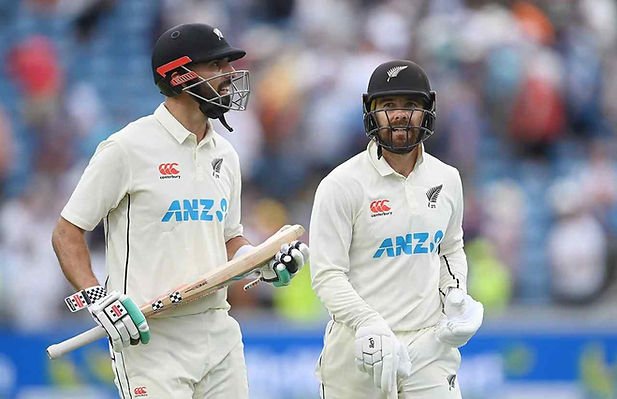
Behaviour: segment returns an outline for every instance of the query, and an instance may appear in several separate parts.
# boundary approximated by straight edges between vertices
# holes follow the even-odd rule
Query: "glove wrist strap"
[[[65,303],[71,312],[76,312],[85,308],[89,306],[107,295],[106,289],[103,286],[97,285],[79,291],[65,298]]]

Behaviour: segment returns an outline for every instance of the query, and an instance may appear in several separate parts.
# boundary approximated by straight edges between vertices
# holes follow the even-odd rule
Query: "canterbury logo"
[[[391,211],[391,207],[389,205],[389,200],[385,199],[381,200],[376,200],[371,202],[370,205],[371,216],[377,216],[388,215],[392,213]]]
[[[427,197],[429,202],[428,204],[429,208],[435,208],[436,206],[437,199],[442,189],[443,185],[443,184],[440,185],[432,188],[427,191],[426,194]]]
[[[174,162],[172,163],[164,163],[160,164],[158,168],[161,176],[160,177],[161,179],[168,178],[178,178],[181,176],[178,176],[180,172],[178,169],[179,164]]]
[[[387,71],[388,79],[387,77],[387,82],[389,82],[391,78],[393,78],[397,77],[400,72],[405,69],[409,67],[407,66],[395,66]]]
[[[135,387],[133,391],[135,396],[141,397],[145,397],[148,396],[147,392],[146,387],[142,386],[143,387]]]

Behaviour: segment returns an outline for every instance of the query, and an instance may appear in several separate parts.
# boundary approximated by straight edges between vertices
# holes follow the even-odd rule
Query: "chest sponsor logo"
[[[179,179],[180,175],[179,164],[175,162],[169,163],[163,163],[158,166],[159,173],[160,175],[160,179]]]
[[[220,177],[220,173],[223,161],[223,158],[217,158],[212,161],[212,167],[213,171],[212,173],[213,177],[218,178]]]
[[[387,216],[392,214],[390,203],[389,199],[381,199],[372,201],[369,206],[370,210],[370,216],[373,217],[383,216]]]
[[[161,220],[164,223],[172,221],[179,222],[202,221],[208,222],[213,221],[223,222],[227,213],[228,205],[228,201],[224,198],[218,200],[206,198],[204,199],[178,199],[172,201]]]
[[[377,249],[373,256],[374,260],[385,256],[390,258],[404,255],[414,255],[429,254],[437,252],[440,243],[443,239],[444,235],[443,231],[439,230],[433,233],[425,232],[414,232],[401,236],[391,237],[385,238]]]
[[[437,200],[438,197],[443,188],[443,184],[441,184],[441,185],[430,188],[426,193],[426,195],[428,199],[428,207],[434,209],[432,208],[436,208]]]

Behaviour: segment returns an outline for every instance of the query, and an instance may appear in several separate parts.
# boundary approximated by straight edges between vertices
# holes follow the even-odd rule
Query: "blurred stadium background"
[[[256,243],[286,222],[308,224],[314,190],[320,179],[345,158],[363,150],[366,143],[361,121],[361,95],[375,66],[389,58],[410,58],[425,67],[438,94],[437,133],[426,144],[429,151],[461,169],[466,196],[465,235],[470,267],[469,291],[486,305],[486,323],[476,338],[463,349],[463,363],[459,378],[467,399],[617,399],[617,289],[614,283],[617,258],[617,3],[611,0],[508,1],[458,0],[1,0],[0,15],[0,398],[115,398],[104,342],[57,361],[46,360],[44,347],[90,326],[89,317],[78,318],[65,310],[61,299],[72,291],[63,278],[50,245],[51,229],[97,143],[135,118],[151,113],[162,99],[152,82],[149,56],[154,39],[169,26],[185,22],[204,22],[220,27],[230,42],[249,52],[239,64],[251,70],[252,93],[248,111],[228,115],[235,132],[227,135],[241,155],[244,183],[243,210],[246,235]],[[307,269],[287,289],[274,290],[265,285],[244,294],[239,286],[229,290],[234,314],[243,326],[252,398],[318,398],[314,368],[327,315],[311,292]],[[103,274],[104,245],[100,228],[89,236],[96,273]]]

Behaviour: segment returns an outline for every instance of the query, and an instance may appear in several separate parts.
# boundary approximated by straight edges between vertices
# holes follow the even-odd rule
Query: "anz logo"
[[[403,236],[397,236],[393,238],[385,238],[373,256],[374,259],[380,258],[384,255],[388,257],[397,257],[401,255],[414,255],[434,253],[437,252],[439,245],[444,238],[444,234],[441,230],[437,230],[432,236],[429,232],[421,232],[409,233]]]
[[[193,199],[173,200],[167,210],[160,222],[169,222],[173,220],[177,222],[190,221],[212,221],[216,218],[219,222],[223,222],[228,208],[228,201],[223,197],[218,203],[213,199]]]

